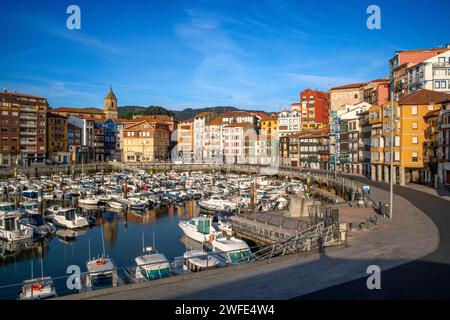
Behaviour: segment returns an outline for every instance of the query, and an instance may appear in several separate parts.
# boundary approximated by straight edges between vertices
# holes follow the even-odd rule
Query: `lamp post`
[[[391,88],[390,97],[390,113],[391,118],[390,125],[390,151],[391,149],[390,156],[390,180],[389,184],[390,192],[390,198],[389,215],[390,219],[392,219],[393,213],[393,187],[394,167],[394,163],[393,165],[394,157],[394,120],[395,116],[394,101],[394,83],[392,78],[391,76],[390,90]]]

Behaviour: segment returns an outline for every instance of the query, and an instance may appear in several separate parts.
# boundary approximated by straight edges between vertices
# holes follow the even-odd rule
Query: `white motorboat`
[[[103,256],[96,259],[92,259],[87,262],[87,272],[84,277],[83,282],[83,286],[82,291],[89,291],[113,287],[117,286],[121,282],[118,276],[116,267],[112,260],[112,259]]]
[[[114,209],[123,209],[124,207],[125,206],[121,203],[116,201],[112,201],[112,200],[107,202],[108,206]]]
[[[223,237],[218,237],[211,242],[212,247],[214,252],[217,252],[226,262],[230,264],[234,264],[249,260],[252,256],[250,248],[246,242],[242,240],[233,237],[229,238]]]
[[[226,200],[219,196],[213,195],[210,199],[203,201],[198,201],[198,205],[202,208],[209,210],[223,210],[228,211],[235,210],[238,208],[238,204],[232,201]]]
[[[57,296],[56,290],[51,277],[46,277],[44,278],[32,279],[24,281],[19,295],[19,300],[40,300],[44,299],[53,298]]]
[[[79,205],[80,204],[87,205],[98,205],[98,204],[100,200],[97,198],[92,196],[92,197],[81,198],[81,196],[78,200]]]
[[[212,217],[198,216],[200,217],[195,217],[189,220],[180,220],[178,224],[181,229],[186,236],[192,239],[201,243],[208,241],[211,241],[214,237],[216,231],[212,225]]]
[[[164,254],[158,252],[151,247],[144,249],[143,255],[139,256],[135,258],[136,266],[137,267],[127,268],[124,269],[125,276],[127,277],[128,282],[132,283],[150,281],[159,279],[169,277],[171,276],[170,265],[169,261]]]
[[[44,272],[43,261],[42,250],[40,250],[41,256],[40,255],[41,265],[41,278],[33,278],[33,261],[31,261],[31,279],[23,282],[21,290],[19,294],[19,300],[38,300],[57,297],[56,290],[51,277],[44,277]]]
[[[184,264],[190,271],[195,272],[211,269],[219,268],[219,260],[212,255],[198,250],[193,249],[185,252],[183,256]]]
[[[7,241],[17,241],[31,239],[33,236],[33,230],[31,227],[18,223],[22,214],[18,211],[13,203],[4,203],[0,203],[0,239]]]
[[[53,223],[57,226],[71,229],[84,228],[89,226],[88,220],[84,217],[78,214],[77,213],[75,208],[61,208],[57,206],[53,206],[48,210],[53,213],[50,216]]]

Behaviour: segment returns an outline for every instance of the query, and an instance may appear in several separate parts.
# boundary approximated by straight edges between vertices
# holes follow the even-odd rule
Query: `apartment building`
[[[26,94],[12,93],[5,90],[0,93],[0,166],[5,166],[9,167],[17,164],[22,165],[30,165],[34,163],[45,163],[46,155],[46,116],[48,107],[48,103],[45,98]]]
[[[315,129],[325,127],[329,125],[329,106],[330,94],[320,91],[307,89],[300,92],[300,100],[301,124],[301,128],[304,130]]]
[[[69,159],[69,163],[73,164],[74,163],[81,163],[81,156],[82,134],[82,128],[79,127],[71,123],[68,123],[68,141]]]
[[[428,182],[432,187],[437,187],[438,177],[438,155],[439,149],[438,145],[439,141],[438,120],[441,110],[440,109],[436,110],[430,111],[424,115],[424,118],[426,127],[424,139],[424,162],[426,165],[426,171],[425,175],[427,184]]]
[[[371,141],[370,145],[371,145],[370,151],[371,155],[370,159],[371,167],[371,179],[375,181],[382,181],[383,168],[384,160],[384,147],[383,124],[382,125],[383,118],[382,111],[382,107],[378,105],[369,108],[369,119],[368,119],[371,130],[370,136]]]
[[[204,112],[197,114],[194,118],[193,124],[194,136],[194,161],[202,161],[206,155],[206,151],[204,150],[205,130],[205,126],[214,116],[214,112]]]
[[[226,164],[232,164],[253,162],[256,156],[254,150],[255,146],[255,142],[257,139],[257,132],[254,123],[244,122],[235,122],[233,123],[223,124],[223,152]]]
[[[280,137],[291,134],[302,131],[301,130],[301,124],[302,119],[301,112],[300,112],[296,110],[289,111],[291,110],[283,110],[282,112],[278,114],[278,124],[277,122],[278,130],[278,136]]]
[[[360,131],[360,142],[362,139],[363,145],[363,159],[362,163],[363,169],[362,174],[370,178],[371,176],[371,126],[369,122],[369,113],[370,107],[369,110],[364,111],[359,113],[358,117],[361,130]]]
[[[389,60],[390,68],[390,78],[394,84],[394,92],[397,98],[410,93],[409,86],[409,78],[407,70],[409,70],[419,63],[436,56],[449,50],[450,49],[449,45],[448,48],[417,49],[415,50],[406,50],[396,51],[393,57]],[[419,78],[420,76],[420,70],[419,72]],[[415,75],[413,79],[415,80]]]
[[[443,184],[450,185],[450,99],[442,103],[441,112],[438,119],[438,179],[437,185]]]
[[[47,116],[47,161],[57,164],[67,164],[69,161],[68,136],[68,117],[54,113],[48,111]]]
[[[192,162],[194,153],[194,136],[193,119],[188,119],[186,120],[181,120],[178,125],[177,130],[177,157],[181,159],[185,162]]]
[[[168,159],[169,155],[170,135],[169,125],[164,123],[150,122],[148,120],[144,120],[138,123],[126,124],[123,130],[123,162],[150,162]]]
[[[363,92],[363,101],[372,105],[380,105],[389,101],[389,79],[376,79],[366,83]]]
[[[450,93],[450,50],[443,52],[414,65],[406,70],[408,82],[408,93],[411,93],[417,90],[424,89],[437,91],[446,93]]]

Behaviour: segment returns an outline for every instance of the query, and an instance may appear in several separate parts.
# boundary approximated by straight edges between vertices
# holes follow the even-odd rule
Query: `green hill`
[[[185,119],[189,119],[202,112],[212,111],[219,115],[228,112],[232,111],[241,110],[231,106],[218,106],[206,108],[200,108],[196,109],[190,108],[186,108],[180,111],[169,110],[163,107],[159,106],[150,106],[146,107],[138,106],[122,106],[118,107],[119,113],[119,118],[123,118],[130,119],[135,115],[165,115],[174,116],[175,118],[180,120]],[[247,110],[250,111],[258,111],[256,110]]]

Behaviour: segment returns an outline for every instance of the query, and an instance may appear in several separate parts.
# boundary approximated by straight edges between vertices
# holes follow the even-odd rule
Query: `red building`
[[[308,89],[304,89],[300,94],[300,108],[302,120],[302,128],[305,129],[316,128],[328,126],[329,120],[329,101],[330,95],[325,92]]]

